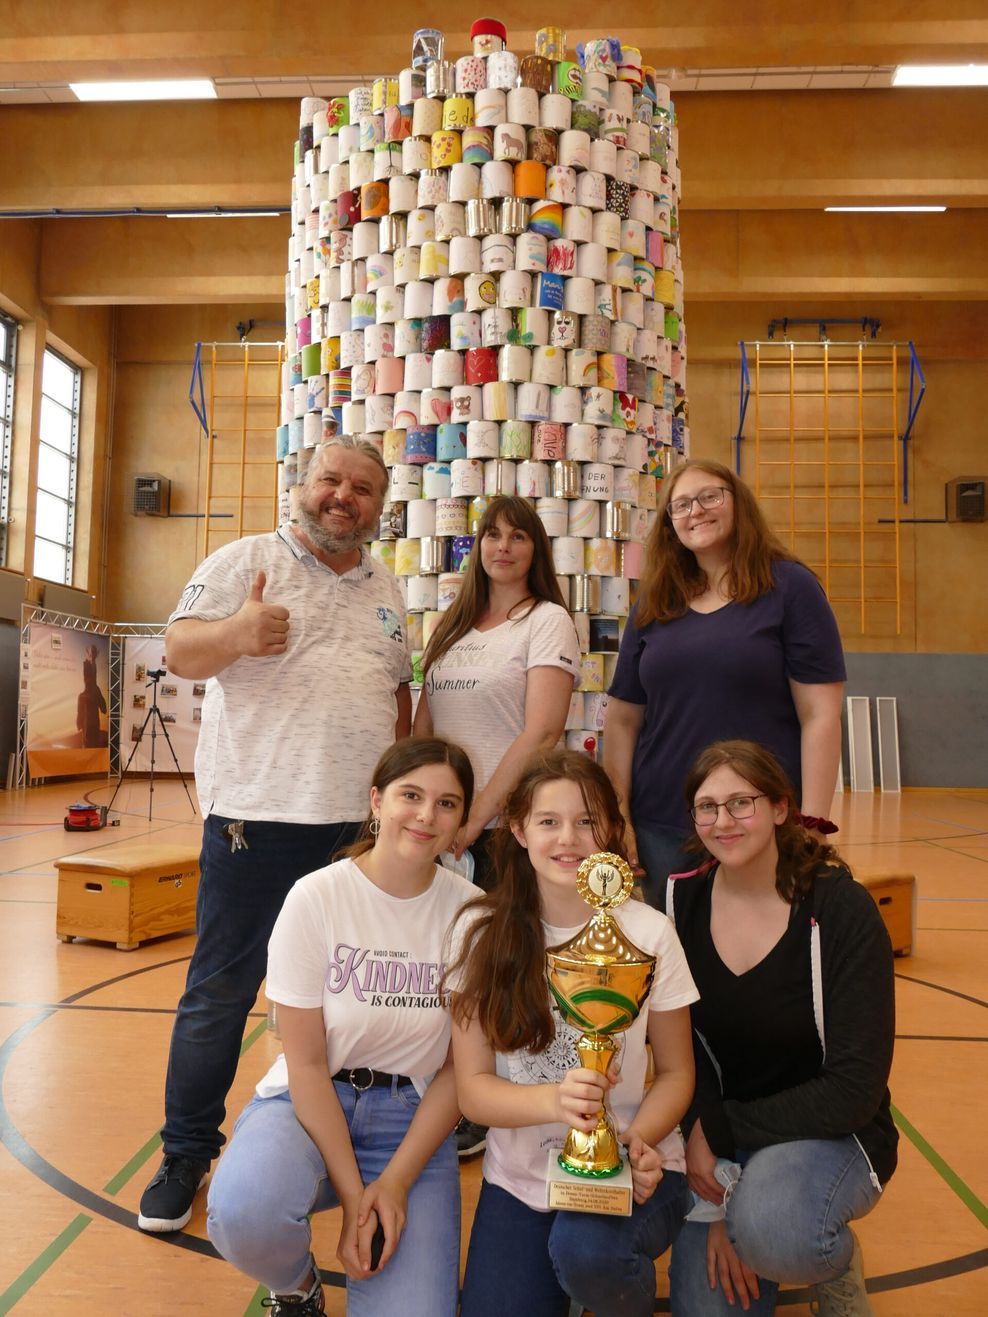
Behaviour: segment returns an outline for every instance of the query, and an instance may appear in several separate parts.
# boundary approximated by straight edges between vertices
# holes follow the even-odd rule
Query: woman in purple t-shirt
[[[818,580],[773,536],[750,489],[727,467],[704,459],[686,462],[665,482],[648,544],[639,598],[623,636],[615,678],[610,687],[603,741],[604,764],[621,798],[626,820],[626,851],[646,872],[647,894],[671,872],[691,867],[680,848],[692,830],[682,799],[687,769],[701,749],[717,739],[750,739],[767,747],[779,758],[797,787],[803,815],[827,831],[837,830],[828,821],[836,780],[841,741],[840,721],[845,667],[837,623]]]

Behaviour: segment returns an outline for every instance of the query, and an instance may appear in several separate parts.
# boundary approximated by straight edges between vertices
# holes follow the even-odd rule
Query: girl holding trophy
[[[675,934],[666,916],[636,900],[622,904],[613,919],[619,941],[646,966],[637,1018],[628,1012],[620,1057],[605,1075],[581,1065],[575,1044],[581,1033],[560,1012],[570,1005],[546,982],[547,949],[579,940],[589,912],[582,892],[589,856],[627,868],[619,855],[598,856],[618,848],[624,825],[614,789],[600,767],[580,753],[556,751],[532,763],[509,796],[495,836],[496,886],[465,908],[455,922],[445,984],[452,996],[454,1062],[460,1106],[467,1118],[490,1126],[481,1189],[469,1249],[462,1299],[462,1317],[524,1312],[527,1317],[565,1317],[572,1297],[599,1317],[641,1317],[654,1311],[655,1261],[678,1234],[687,1204],[684,1151],[677,1125],[694,1091],[688,1008],[697,995]],[[592,1133],[605,1095],[628,1154],[634,1198],[630,1216],[548,1209],[547,1167],[570,1131]],[[654,1079],[646,1093],[647,1045],[654,1059]]]
[[[706,861],[697,872],[671,876],[663,904],[673,917],[701,996],[691,1010],[695,1034],[696,1094],[682,1126],[687,1136],[687,1172],[697,1203],[673,1248],[671,1272],[672,1312],[679,1317],[722,1317],[739,1309],[763,1317],[775,1312],[779,1282],[814,1286],[819,1317],[864,1317],[872,1312],[865,1290],[860,1248],[848,1222],[871,1211],[896,1166],[896,1137],[887,1085],[895,1033],[891,942],[870,893],[854,881],[834,849],[805,829],[794,807],[794,789],[773,754],[749,741],[721,741],[702,752],[687,776],[687,798]]]

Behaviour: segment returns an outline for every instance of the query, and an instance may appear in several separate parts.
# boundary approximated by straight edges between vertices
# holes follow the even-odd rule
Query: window
[[[53,351],[46,349],[43,360],[41,409],[39,433],[38,474],[33,575],[68,585],[72,584],[72,554],[74,525],[81,371]]]
[[[11,436],[13,416],[14,374],[17,323],[0,313],[0,566],[6,565],[7,547],[7,526],[9,515],[9,492],[11,465]]]

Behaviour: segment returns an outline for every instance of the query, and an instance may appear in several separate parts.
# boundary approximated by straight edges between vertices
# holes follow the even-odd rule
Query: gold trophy
[[[569,1024],[583,1031],[576,1047],[583,1066],[605,1075],[617,1050],[615,1035],[629,1029],[639,1014],[650,992],[656,959],[630,943],[608,911],[629,899],[634,881],[630,866],[619,855],[600,851],[585,858],[578,870],[577,889],[595,912],[583,929],[566,943],[546,950],[548,985],[560,1013]],[[570,1128],[562,1152],[550,1150],[546,1205],[552,1209],[631,1215],[633,1196],[630,1166],[622,1159],[614,1127],[602,1103],[595,1128],[588,1133]]]

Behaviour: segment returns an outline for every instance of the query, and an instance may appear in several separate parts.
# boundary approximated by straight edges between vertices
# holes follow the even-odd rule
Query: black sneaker
[[[455,1130],[458,1155],[461,1158],[466,1158],[483,1151],[486,1145],[487,1128],[473,1123],[462,1117]]]
[[[163,1233],[181,1230],[190,1219],[195,1195],[206,1179],[209,1166],[186,1157],[165,1155],[157,1172],[146,1187],[141,1199],[138,1218],[139,1229],[148,1232]]]
[[[305,1294],[277,1295],[273,1294],[268,1298],[262,1299],[260,1306],[271,1310],[272,1317],[321,1317],[325,1312],[324,1297],[319,1270],[314,1265],[313,1269],[315,1278],[309,1291]]]

